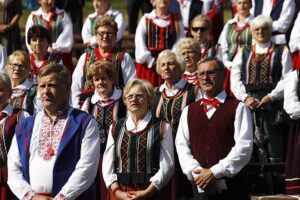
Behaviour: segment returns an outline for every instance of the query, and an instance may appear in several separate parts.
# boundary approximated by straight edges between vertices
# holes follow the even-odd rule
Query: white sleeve
[[[88,125],[84,136],[81,143],[81,153],[80,158],[76,165],[75,169],[65,185],[64,185],[59,193],[60,193],[67,197],[67,199],[76,199],[80,195],[86,190],[88,189],[93,182],[96,176],[98,169],[98,165],[100,154],[100,145],[99,130],[96,122],[94,118],[92,118]]]
[[[298,71],[296,70],[294,71],[288,75],[284,82],[285,82],[284,87],[284,108],[288,114],[289,114],[292,119],[297,120],[300,118],[300,102],[297,93],[297,84],[299,80],[298,75]]]
[[[11,190],[18,199],[23,199],[24,195],[28,192],[33,190],[28,182],[24,179],[22,171],[22,167],[21,162],[16,136],[14,136],[7,156],[8,175],[8,179],[7,183],[9,186]]]
[[[184,174],[188,176],[186,177],[191,181],[193,180],[192,171],[197,168],[202,168],[199,162],[194,158],[190,148],[190,141],[188,125],[187,117],[188,115],[188,106],[183,109],[180,119],[179,125],[177,131],[175,142],[175,144],[181,168]]]
[[[164,126],[164,133],[160,148],[159,168],[158,172],[152,177],[151,176],[150,180],[157,189],[157,190],[161,190],[169,181],[172,177],[174,173],[175,169],[174,156],[174,146],[172,132],[171,128],[169,124],[165,123]]]
[[[228,61],[228,54],[227,54],[229,46],[228,48],[228,45],[227,38],[226,38],[228,30],[228,23],[226,23],[219,37],[218,43],[219,45],[219,50],[222,57],[221,60],[222,60],[224,64],[227,68],[232,67],[231,65],[232,65],[230,61]]]
[[[155,59],[151,56],[151,52],[147,49],[146,42],[146,22],[145,16],[143,16],[140,21],[137,27],[135,37],[135,58],[137,63],[147,63],[148,67],[151,68],[151,66]]]
[[[286,0],[284,1],[283,2],[282,11],[281,11],[279,19],[275,21],[273,21],[273,31],[277,31],[281,33],[286,33],[290,27],[294,16],[296,5],[294,0]]]
[[[83,25],[81,33],[82,39],[84,44],[89,44],[91,41],[93,36],[92,35],[91,25],[91,21],[89,17],[87,17]]]
[[[233,64],[231,70],[231,74],[230,78],[231,82],[231,89],[233,93],[238,100],[244,101],[247,96],[246,89],[241,79],[242,67],[242,59],[243,49],[239,49],[238,52],[233,61]]]
[[[102,172],[104,181],[107,188],[109,188],[112,183],[118,181],[117,174],[116,174],[114,169],[115,153],[115,144],[114,139],[112,133],[112,126],[110,126],[108,136],[106,147],[105,151],[103,155],[103,163],[106,163],[102,165]]]
[[[289,44],[290,50],[292,53],[296,51],[300,50],[300,12],[299,12],[294,24],[291,34]]]
[[[237,174],[249,161],[251,156],[253,144],[253,131],[252,126],[253,126],[251,114],[249,109],[242,103],[240,103],[237,108],[235,117],[234,126],[234,138],[235,144],[232,148],[227,156],[218,163],[210,168],[215,178],[231,177]]]
[[[117,38],[117,42],[121,41],[121,40],[126,29],[126,20],[124,16],[121,12],[119,12],[116,17],[115,20],[116,24],[117,22],[118,27]]]
[[[7,60],[7,55],[6,48],[4,46],[0,45],[0,72],[4,72],[6,71],[5,68]]]
[[[25,42],[27,49],[30,55],[32,53],[32,49],[31,49],[30,45],[27,40],[29,39],[27,39],[28,37],[28,32],[30,28],[34,25],[33,22],[33,18],[32,20],[33,16],[33,12],[32,14],[31,12],[27,19],[27,21],[25,27]]]
[[[125,52],[123,56],[123,58],[121,63],[122,73],[125,86],[129,80],[136,77],[136,70],[135,65],[131,57],[128,53]]]
[[[56,50],[61,53],[67,53],[71,52],[73,44],[73,25],[69,17],[65,11],[64,13],[64,17],[62,21],[62,27],[63,31],[60,34],[57,39],[53,44],[52,42],[52,48]]]
[[[279,100],[283,98],[284,94],[284,80],[288,74],[289,73],[292,71],[292,61],[290,53],[286,45],[283,50],[281,58],[282,72],[281,72],[282,74],[280,79],[275,88],[268,94],[272,101]],[[275,65],[274,67],[276,67]]]
[[[81,55],[72,76],[71,95],[70,94],[71,100],[71,105],[75,108],[79,108],[79,100],[81,92],[83,88],[84,70],[84,66],[86,57],[86,53],[85,53]]]

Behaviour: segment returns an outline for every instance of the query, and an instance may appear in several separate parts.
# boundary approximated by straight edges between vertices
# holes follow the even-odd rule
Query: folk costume
[[[126,108],[123,102],[122,95],[122,90],[115,88],[114,89],[112,96],[107,99],[102,99],[98,93],[94,92],[93,96],[85,101],[81,109],[85,111],[91,115],[95,118],[99,129],[100,142],[101,144],[99,165],[98,172],[96,180],[97,190],[98,197],[103,200],[107,200],[107,196],[108,194],[107,189],[104,182],[102,172],[102,166],[103,156],[106,146],[108,136],[109,128],[112,124],[114,124],[117,120],[126,116]]]
[[[81,34],[83,41],[84,44],[90,44],[90,46],[95,47],[93,48],[97,47],[96,36],[95,32],[94,27],[96,20],[102,17],[103,16],[111,16],[113,20],[117,23],[118,27],[117,38],[117,42],[121,41],[122,38],[126,28],[126,21],[124,16],[119,10],[113,9],[111,6],[104,15],[102,15],[98,16],[96,12],[93,13],[88,15],[87,18],[84,23],[82,29]]]
[[[166,186],[173,174],[174,170],[174,166],[173,139],[170,126],[164,121],[162,121],[152,116],[151,112],[149,111],[141,122],[137,126],[134,122],[130,115],[118,121],[112,127],[111,125],[106,148],[104,155],[103,162],[105,164],[102,169],[104,180],[108,188],[112,183],[117,181],[120,187],[120,189],[126,192],[146,189],[152,182],[158,191],[151,199],[159,200],[170,199],[170,191]],[[109,199],[116,199],[111,192]]]
[[[98,48],[87,52],[82,55],[79,60],[72,76],[71,96],[72,106],[78,108],[80,107],[87,97],[91,97],[94,91],[93,87],[87,80],[87,73],[92,63],[103,60],[110,61],[115,65],[117,71],[118,87],[123,88],[130,79],[136,76],[135,66],[131,57],[129,54],[123,51],[116,51],[112,53],[106,57],[102,56]]]
[[[21,109],[26,111],[30,114],[32,115],[35,111],[40,110],[40,103],[38,98],[36,98],[37,94],[36,89],[36,85],[32,84],[34,83],[26,79],[23,83],[13,88],[12,87],[13,92],[9,100],[9,103],[15,108]]]
[[[241,171],[243,167],[247,164],[251,156],[253,139],[252,132],[252,122],[249,109],[242,103],[235,99],[226,95],[225,90],[217,95],[213,101],[218,104],[206,103],[208,98],[204,96],[202,99],[187,106],[182,112],[175,142],[178,155],[181,167],[184,173],[190,181],[194,181],[193,172],[194,169],[209,168],[216,179],[217,186],[222,192],[219,199],[248,199],[249,197],[245,189],[246,182]],[[198,191],[194,187],[194,197],[201,200],[205,195],[209,196],[209,194],[196,192]]]
[[[48,64],[53,63],[57,63],[62,64],[62,61],[60,56],[56,54],[48,54],[46,58],[43,60],[37,60],[34,55],[33,53],[31,54],[30,55],[31,67],[31,71],[30,78],[32,82],[37,83],[37,75],[40,70],[45,66]]]
[[[24,120],[17,127],[8,156],[8,169],[9,171],[8,184],[18,199],[31,199],[34,194],[40,194],[54,198],[55,200],[64,199],[87,199],[96,200],[96,195],[94,181],[97,172],[100,149],[99,146],[99,131],[95,120],[85,112],[70,107],[67,111],[61,112],[52,123],[50,119],[44,110],[35,115]]]
[[[285,81],[284,96],[284,108],[289,115],[292,120],[291,127],[290,127],[288,143],[287,153],[286,168],[285,173],[286,171],[285,188],[286,194],[291,195],[300,194],[300,172],[299,167],[300,161],[297,155],[299,151],[300,127],[300,120],[299,122],[300,114],[300,108],[299,104],[300,90],[299,74],[299,70],[296,70],[289,74]]]
[[[137,77],[139,78],[148,80],[154,87],[160,86],[164,82],[157,73],[155,68],[155,62],[160,52],[166,49],[170,49],[175,48],[177,41],[184,36],[184,30],[183,25],[178,16],[171,14],[163,19],[157,17],[154,9],[151,13],[146,13],[141,19],[139,23],[136,31],[135,40],[135,48],[136,69]]]
[[[38,10],[31,12],[26,23],[25,32],[25,36],[28,37],[28,30],[34,25],[40,25],[47,29],[50,33],[51,38],[52,42],[51,47],[58,53],[59,53],[62,58],[64,65],[66,65],[70,72],[73,72],[74,68],[73,66],[71,52],[73,44],[73,30],[72,23],[69,17],[65,11],[57,8],[51,13],[44,13],[40,7]],[[32,51],[26,38],[26,46],[30,54]]]
[[[9,104],[1,111],[0,112],[0,132],[1,136],[0,145],[0,199],[7,200],[13,200],[14,196],[10,190],[7,184],[7,153],[10,147],[11,143],[12,140],[15,133],[15,127],[17,123],[29,116],[29,114],[19,109],[15,109],[10,105]]]
[[[286,35],[290,28],[292,24],[294,17],[296,5],[294,0],[252,0],[252,7],[250,11],[252,15],[257,16],[263,14],[261,15],[269,16],[272,18],[273,22],[273,26],[272,41],[273,41],[277,44],[286,44],[287,40]]]
[[[255,45],[241,49],[239,51],[233,62],[234,64],[232,68],[231,80],[232,90],[236,98],[244,102],[248,95],[259,99],[261,100],[266,94],[270,97],[272,102],[266,109],[258,109],[252,112],[253,121],[255,129],[256,143],[258,146],[262,146],[266,145],[264,141],[261,141],[261,138],[266,138],[268,142],[268,146],[266,146],[269,154],[269,160],[272,162],[282,162],[282,134],[274,125],[274,121],[278,108],[278,100],[283,99],[283,80],[290,71],[291,73],[291,59],[288,48],[282,45],[276,45],[270,41],[261,46]]]
[[[299,12],[294,24],[290,37],[289,47],[292,54],[293,69],[299,69],[300,67],[300,52],[299,54],[300,46],[300,12]]]

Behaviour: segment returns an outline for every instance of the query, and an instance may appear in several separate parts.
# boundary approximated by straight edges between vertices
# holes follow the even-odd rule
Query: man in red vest
[[[223,83],[225,79],[225,71],[224,64],[216,58],[209,57],[199,61],[197,69],[197,75],[199,79],[199,83],[203,93],[203,98],[187,106],[182,112],[175,142],[181,167],[183,171],[194,186],[194,198],[202,200],[225,200],[229,199],[234,200],[245,200],[249,198],[247,190],[247,181],[242,169],[248,162],[251,156],[253,140],[253,135],[251,115],[249,110],[244,103],[226,95],[226,93],[223,89]]]

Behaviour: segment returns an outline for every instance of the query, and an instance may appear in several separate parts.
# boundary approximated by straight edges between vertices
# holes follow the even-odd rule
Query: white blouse
[[[290,36],[290,40],[289,44],[290,50],[292,53],[296,51],[299,51],[300,49],[300,12],[299,12],[296,19]]]
[[[291,119],[298,120],[300,117],[300,102],[297,93],[297,84],[299,80],[298,71],[299,70],[294,70],[294,71],[290,73],[287,77],[284,82],[284,108],[289,115],[290,115]]]

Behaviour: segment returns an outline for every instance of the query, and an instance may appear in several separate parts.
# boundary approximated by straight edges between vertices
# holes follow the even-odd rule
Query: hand
[[[52,48],[53,47],[48,47],[48,52],[51,53],[57,53],[57,50]]]
[[[211,170],[210,169],[206,169],[205,168],[201,169],[197,169],[193,171],[196,174],[198,174],[195,178],[196,185],[201,188],[204,189],[215,179],[213,174]]]
[[[260,102],[260,100],[256,98],[249,96],[247,96],[244,102],[246,105],[248,107],[252,110],[256,109]]]
[[[7,31],[10,27],[8,24],[0,24],[0,32],[2,32],[2,33]]]
[[[39,195],[34,195],[32,199],[33,200],[52,200],[52,198],[47,196]]]
[[[147,193],[145,190],[140,190],[138,191],[133,191],[129,192],[133,197],[134,200],[145,200],[150,198],[150,195],[148,194]]]
[[[267,95],[262,98],[264,99],[262,99],[257,107],[258,108],[264,109],[265,108],[271,103],[271,98]]]
[[[132,195],[129,193],[125,192],[121,190],[117,190],[115,194],[115,197],[119,200],[132,200],[133,199],[133,195]]]

